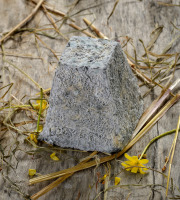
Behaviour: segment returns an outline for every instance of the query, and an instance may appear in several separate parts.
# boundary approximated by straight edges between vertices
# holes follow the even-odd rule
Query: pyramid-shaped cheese
[[[86,37],[80,37],[74,36],[69,41],[62,55],[54,78],[50,96],[49,107],[47,114],[45,126],[38,139],[44,140],[49,143],[57,145],[61,147],[72,148],[88,151],[98,151],[111,153],[121,150],[130,140],[133,132],[143,111],[143,103],[139,91],[136,78],[127,62],[124,54],[119,43],[114,41],[99,39],[94,39]]]

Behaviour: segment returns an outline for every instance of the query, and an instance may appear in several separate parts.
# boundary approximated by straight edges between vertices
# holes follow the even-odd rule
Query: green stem
[[[140,157],[139,160],[141,160],[143,156],[151,144],[162,137],[164,137],[165,136],[173,133],[176,132],[176,129],[173,129],[173,130],[166,132],[152,139],[144,149],[143,152],[142,152]],[[180,129],[179,130],[180,132]]]
[[[37,134],[39,131],[39,126],[40,120],[42,109],[43,95],[43,90],[44,89],[40,88],[40,100],[41,98],[40,102],[40,106],[38,114],[37,127]]]

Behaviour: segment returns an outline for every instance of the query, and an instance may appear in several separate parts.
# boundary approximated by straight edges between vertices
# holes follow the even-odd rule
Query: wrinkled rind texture
[[[50,97],[50,105],[47,114],[45,127],[39,137],[40,140],[63,147],[79,149],[89,151],[96,151],[112,153],[118,151],[124,147],[130,140],[133,132],[143,111],[143,105],[136,78],[132,72],[125,58],[125,56],[118,42],[99,39],[94,39],[86,37],[80,37],[74,36],[69,41],[61,57],[59,65],[56,71]]]

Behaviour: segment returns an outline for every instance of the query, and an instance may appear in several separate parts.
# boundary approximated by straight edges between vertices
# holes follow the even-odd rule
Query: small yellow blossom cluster
[[[131,156],[133,157],[129,156],[126,152],[125,155],[125,157],[129,160],[122,163],[121,162],[122,167],[123,165],[127,171],[132,171],[130,172],[135,173],[140,172],[141,174],[145,174],[145,172],[143,171],[149,170],[142,164],[146,164],[150,161],[146,159],[141,159],[141,160],[137,158],[139,157],[135,156]]]
[[[36,173],[36,169],[29,169],[29,176],[34,176]]]
[[[37,145],[38,141],[37,138],[37,134],[33,133],[31,133],[28,137],[27,139],[31,139],[30,140],[35,142]]]
[[[39,110],[40,108],[40,106],[41,100],[37,100],[36,103],[38,104],[33,104],[34,109]],[[47,101],[46,100],[42,100],[42,110],[45,110],[47,107]]]
[[[121,178],[119,177],[115,177],[114,181],[114,185],[119,185]],[[107,174],[106,173],[103,177],[103,179],[102,177],[100,181],[103,185],[104,184],[107,177]]]
[[[31,133],[27,138],[27,139],[32,141],[36,143],[37,144],[38,143],[37,136],[38,136],[37,133]],[[39,125],[39,132],[42,132],[43,128],[43,126],[41,125]],[[35,130],[35,132],[36,132],[36,131]]]
[[[37,144],[38,143],[37,136],[38,138],[38,134],[39,133],[42,132],[43,128],[43,127],[44,126],[40,125],[39,126],[38,133],[34,133],[31,133],[27,138],[27,139],[32,141],[36,143]],[[36,103],[38,104],[33,104],[34,109],[39,110],[40,108],[40,106],[41,100],[37,100]],[[46,100],[42,100],[42,111],[46,109],[47,107],[47,101]],[[33,131],[36,132],[38,131]]]

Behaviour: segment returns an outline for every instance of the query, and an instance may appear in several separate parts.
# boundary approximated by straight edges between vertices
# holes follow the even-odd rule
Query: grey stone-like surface
[[[89,151],[98,151],[111,153],[122,149],[129,141],[140,117],[143,111],[143,103],[139,91],[136,78],[132,72],[126,60],[123,52],[118,42],[100,39],[94,39],[86,37],[75,37],[70,39],[61,57],[59,65],[56,71],[50,97],[50,105],[47,114],[45,127],[39,137],[40,140],[44,140],[49,143],[57,145],[61,147],[67,147]]]

